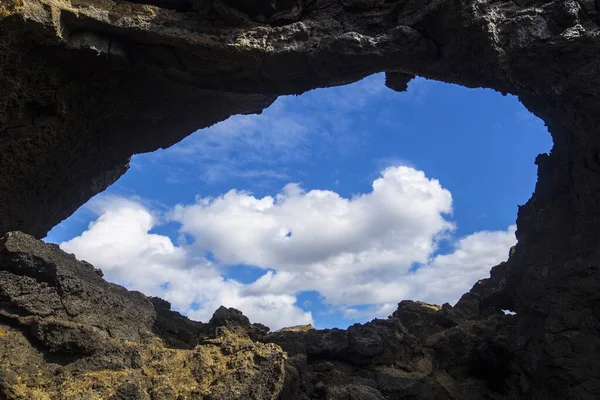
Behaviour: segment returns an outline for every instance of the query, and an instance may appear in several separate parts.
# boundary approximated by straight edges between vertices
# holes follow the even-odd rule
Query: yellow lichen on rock
[[[253,342],[249,337],[223,329],[220,337],[208,340],[192,349],[175,349],[166,347],[162,339],[154,338],[145,343],[107,339],[105,345],[107,349],[114,348],[119,350],[119,355],[108,354],[88,356],[99,358],[116,357],[127,358],[126,354],[140,355],[138,364],[119,369],[102,368],[98,370],[84,371],[77,370],[77,361],[63,366],[49,363],[27,340],[21,332],[8,327],[2,329],[3,335],[0,341],[0,376],[4,377],[4,387],[10,387],[11,399],[19,400],[74,399],[78,400],[120,398],[128,393],[140,399],[166,400],[171,399],[201,399],[205,398],[222,399],[244,398],[248,393],[257,392],[254,398],[275,399],[283,387],[285,355],[278,345]]]
[[[0,18],[9,16],[17,12],[23,5],[23,0],[0,0]]]

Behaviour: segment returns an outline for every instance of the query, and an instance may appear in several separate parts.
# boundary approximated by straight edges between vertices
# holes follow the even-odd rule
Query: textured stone
[[[57,246],[46,244],[22,233],[10,233],[0,240],[0,353],[0,398],[29,400],[46,399],[223,399],[274,399],[281,393],[285,377],[285,355],[278,345],[257,343],[246,333],[258,329],[237,311],[240,317],[234,325],[217,313],[208,325],[195,322],[169,310],[170,304],[155,298],[147,298],[138,292],[130,292],[119,286],[105,282],[91,266],[60,250]],[[49,292],[59,300],[45,308],[39,305],[47,302]],[[14,288],[19,279],[25,279],[28,284]]]
[[[356,324],[345,330],[277,332],[266,335],[262,341],[277,343],[288,353],[291,372],[286,378],[286,389],[295,394],[287,398],[303,398],[299,393],[311,398],[344,399],[462,399],[503,398],[510,393],[515,394],[518,390],[510,380],[515,355],[509,343],[515,331],[515,317],[499,314],[480,319],[454,320],[452,307],[434,307],[428,304],[403,301],[395,312],[386,320],[374,320],[364,325]]]
[[[158,0],[119,2],[109,0],[3,0],[0,27],[0,167],[3,172],[0,178],[0,232],[19,230],[40,237],[92,196],[105,188],[126,171],[130,155],[170,146],[198,128],[209,126],[234,114],[260,112],[280,94],[300,93],[311,88],[349,83],[374,72],[387,71],[389,87],[404,90],[408,79],[416,74],[468,86],[485,86],[527,97],[526,104],[535,112],[548,98],[568,102],[578,93],[594,95],[597,27],[594,16],[577,2],[552,1],[517,4],[480,1],[388,1],[356,0],[340,2],[327,0],[225,1]],[[260,14],[268,18],[300,7],[302,11],[296,18],[261,23],[251,20]],[[251,23],[245,27],[231,26],[226,20],[247,17]],[[229,18],[216,10],[229,8]]]
[[[275,333],[266,336],[289,352],[285,392],[291,395],[342,396],[354,389],[363,396],[397,398],[467,396],[474,398],[600,399],[600,250],[598,246],[600,174],[600,58],[597,2],[566,0],[524,0],[505,2],[488,0],[426,1],[311,0],[268,3],[257,0],[243,4],[233,0],[153,0],[132,2],[104,0],[0,0],[0,234],[17,229],[39,237],[127,171],[130,155],[172,145],[193,131],[239,113],[259,113],[279,95],[352,82],[374,72],[386,71],[388,87],[404,91],[408,78],[417,75],[471,87],[486,87],[518,96],[526,107],[545,121],[555,143],[551,153],[537,157],[538,179],[533,197],[518,210],[517,243],[507,262],[493,268],[490,278],[481,281],[454,307],[425,311],[404,303],[392,319],[342,330]],[[3,320],[26,328],[27,338],[17,332],[9,346],[46,340],[58,354],[102,354],[94,344],[106,332],[112,340],[145,341],[139,327],[152,327],[183,353],[196,346],[197,326],[138,294],[128,293],[105,285],[97,273],[50,248],[24,243],[21,252],[9,249],[14,238],[6,241],[1,270]],[[139,365],[139,351],[119,343],[113,346],[128,357],[114,358],[110,350],[97,359],[100,366]],[[10,367],[0,382],[10,399],[23,387]],[[30,370],[42,354],[23,350],[14,360]],[[135,388],[111,382],[111,396],[138,395]],[[107,312],[88,307],[84,297],[105,302]],[[138,322],[113,319],[125,310],[140,318]],[[389,364],[393,358],[422,367],[400,368]],[[76,332],[86,332],[92,342],[77,338]],[[515,311],[517,316],[503,317],[504,309]],[[115,298],[94,297],[97,290]],[[55,265],[66,266],[57,274]]]

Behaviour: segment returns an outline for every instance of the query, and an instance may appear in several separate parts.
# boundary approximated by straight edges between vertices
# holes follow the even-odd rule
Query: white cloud
[[[428,179],[423,172],[407,167],[387,168],[373,184],[372,192],[347,199],[332,191],[322,190],[304,191],[299,185],[289,184],[275,197],[268,196],[258,199],[248,193],[233,190],[218,198],[199,198],[194,205],[176,207],[171,218],[182,224],[182,231],[193,235],[201,251],[210,250],[223,264],[247,264],[284,271],[308,270],[321,271],[343,268],[348,272],[363,272],[381,268],[408,268],[414,262],[425,262],[436,246],[436,237],[453,229],[453,224],[443,217],[452,211],[452,198],[450,192],[442,188],[437,180]]]
[[[453,305],[479,280],[488,277],[490,268],[507,259],[509,249],[516,243],[515,234],[516,226],[512,225],[505,231],[481,231],[459,239],[455,245],[452,253],[434,256],[427,264],[422,266],[415,271],[396,278],[404,283],[403,287],[398,289],[391,283],[375,288],[385,303],[373,304],[367,307],[348,307],[344,305],[339,308],[347,319],[363,320],[390,315],[397,308],[397,300],[390,302],[386,297],[386,291],[393,294],[402,293],[405,299],[419,300],[435,304],[449,303]]]
[[[312,322],[312,316],[296,305],[296,293],[317,290],[325,303],[352,319],[388,315],[402,299],[422,300],[437,303],[454,302],[478,280],[487,276],[491,267],[506,259],[510,247],[515,243],[514,227],[498,232],[480,232],[458,239],[451,254],[434,256],[440,240],[451,236],[455,225],[449,220],[452,210],[452,196],[438,181],[411,167],[388,167],[373,183],[371,192],[345,198],[332,191],[320,190],[305,191],[298,184],[288,184],[278,195],[257,198],[248,193],[233,190],[217,198],[198,198],[195,204],[176,206],[166,217],[181,224],[180,232],[195,239],[192,245],[176,246],[164,235],[149,233],[161,220],[147,206],[135,201],[111,197],[96,209],[99,216],[82,235],[62,244],[62,248],[102,268],[107,278],[148,294],[166,298],[178,309],[194,318],[206,321],[220,304],[238,308],[254,321],[264,323],[274,329]],[[219,265],[251,264],[267,272],[253,283],[245,284],[223,278]],[[209,250],[218,261],[217,266],[203,258]]]
[[[76,254],[78,258],[84,259],[101,268],[109,281],[118,282],[133,290],[138,290],[148,295],[159,296],[171,302],[175,308],[199,320],[207,321],[220,305],[235,307],[243,311],[252,321],[261,322],[275,329],[291,325],[312,323],[312,314],[303,311],[295,305],[295,296],[282,294],[262,296],[244,295],[242,284],[232,280],[225,280],[221,275],[221,271],[209,262],[194,256],[184,247],[176,247],[168,237],[148,232],[158,223],[158,219],[143,205],[137,202],[121,198],[112,197],[93,203],[93,208],[100,213],[98,219],[90,224],[88,230],[79,236],[61,244],[63,250]]]
[[[419,288],[419,293],[414,293],[416,299],[427,301],[440,304],[446,302],[453,304],[480,279],[489,277],[489,272],[492,267],[507,259],[509,248],[516,244],[515,232],[516,226],[512,225],[505,231],[483,231],[461,238],[456,244],[453,252],[446,255],[438,255],[428,264],[420,268],[409,277],[413,287]]]

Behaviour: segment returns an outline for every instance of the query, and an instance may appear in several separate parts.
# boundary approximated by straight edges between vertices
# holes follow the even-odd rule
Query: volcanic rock
[[[538,179],[532,198],[518,209],[517,244],[507,261],[493,268],[489,279],[482,280],[453,307],[436,310],[428,306],[404,303],[392,318],[342,330],[275,333],[264,336],[264,341],[278,343],[291,355],[281,374],[263,364],[252,364],[253,376],[271,376],[257,396],[275,395],[283,378],[282,397],[361,398],[446,398],[462,398],[600,399],[600,263],[598,198],[600,193],[600,38],[597,1],[577,0],[385,0],[310,0],[268,3],[260,1],[200,0],[0,0],[0,234],[19,230],[39,238],[126,172],[131,155],[170,146],[196,130],[238,114],[259,113],[281,94],[297,94],[313,88],[346,84],[376,72],[385,72],[387,86],[403,91],[412,75],[473,87],[486,87],[517,96],[530,111],[544,120],[555,143],[551,152],[537,157]],[[221,336],[209,339],[198,324],[171,313],[167,305],[107,284],[92,267],[19,233],[4,237],[2,261],[2,387],[6,397],[66,396],[69,390],[106,390],[110,396],[149,397],[150,386],[166,378],[164,398],[174,398],[172,390],[213,390],[190,375],[194,365],[215,370],[187,359],[206,340],[227,340],[229,335],[246,339],[251,352],[263,351],[274,367],[282,354],[256,344],[265,329],[257,326],[252,339],[241,329],[224,328]],[[149,365],[148,353],[157,350],[164,365],[176,365],[180,373],[152,380],[153,372],[135,372],[139,378],[119,381],[114,371],[139,371]],[[250,378],[225,373],[227,388],[251,397]],[[506,317],[502,309],[517,313]]]
[[[22,233],[8,233],[0,242],[0,398],[11,399],[180,399],[275,399],[282,390],[286,355],[277,345],[255,342],[243,331],[257,327],[238,325],[236,331],[217,313],[209,324],[194,322],[170,310],[167,303],[104,281],[88,263],[78,261],[54,245],[46,244]]]

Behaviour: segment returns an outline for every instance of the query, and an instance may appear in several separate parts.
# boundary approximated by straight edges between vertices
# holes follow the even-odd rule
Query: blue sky
[[[172,148],[132,157],[131,168],[119,181],[52,230],[46,239],[103,269],[107,278],[130,288],[167,298],[176,308],[191,317],[205,321],[219,304],[238,307],[252,319],[275,328],[309,322],[320,328],[341,327],[390,314],[403,298],[453,303],[480,278],[485,278],[493,265],[505,259],[513,243],[517,205],[527,202],[536,181],[535,155],[551,150],[551,138],[542,122],[527,111],[515,98],[484,89],[471,89],[418,78],[410,82],[408,91],[400,94],[384,87],[384,75],[375,75],[348,86],[315,90],[299,96],[282,97],[260,115],[234,117],[210,128],[196,132]]]

